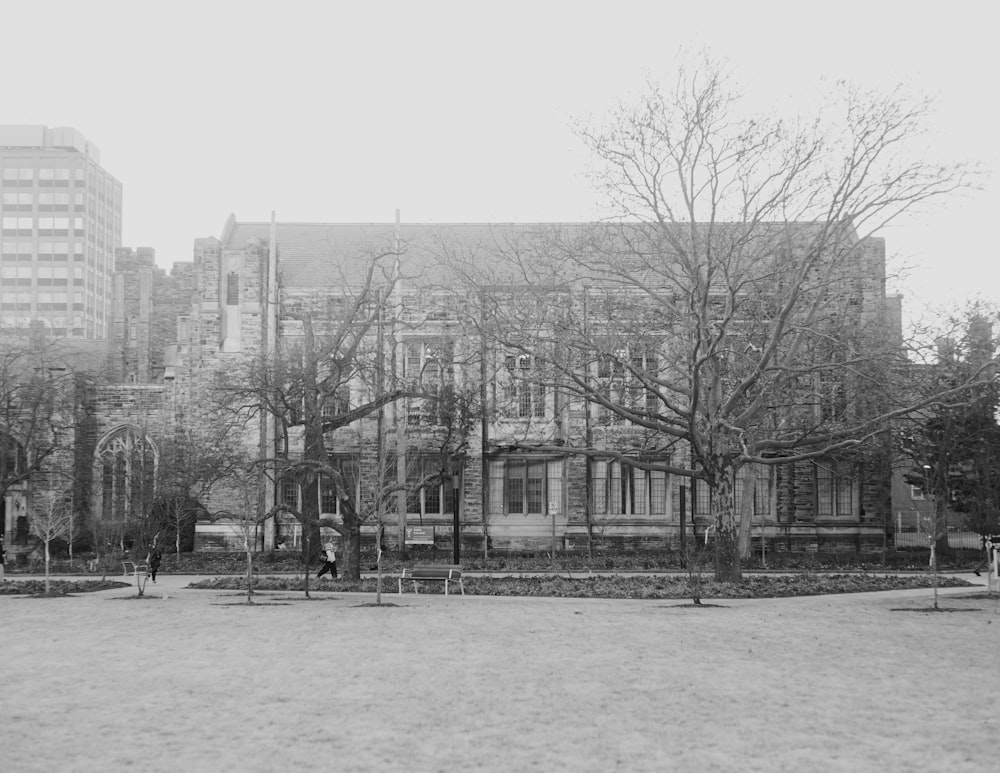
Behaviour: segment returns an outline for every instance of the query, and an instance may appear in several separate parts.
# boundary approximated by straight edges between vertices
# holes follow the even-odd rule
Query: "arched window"
[[[146,509],[152,501],[156,468],[156,454],[154,445],[144,433],[132,427],[124,427],[115,431],[102,442],[98,450],[102,485],[100,510],[102,519],[106,521],[125,521],[139,509]]]
[[[26,467],[26,460],[22,446],[12,437],[0,431],[0,480],[9,482],[13,480],[19,475],[23,473]]]

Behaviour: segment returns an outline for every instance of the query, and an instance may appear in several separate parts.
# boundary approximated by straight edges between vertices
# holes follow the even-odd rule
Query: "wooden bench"
[[[457,582],[464,596],[464,585],[461,566],[450,564],[430,564],[428,565],[416,565],[411,568],[404,568],[401,575],[398,579],[398,593],[402,596],[404,580],[413,581],[414,593],[418,593],[418,585],[422,582],[443,582],[446,596],[449,592],[449,583]]]

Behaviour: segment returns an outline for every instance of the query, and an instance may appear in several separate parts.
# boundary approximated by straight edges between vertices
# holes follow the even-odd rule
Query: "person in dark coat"
[[[156,583],[156,576],[162,560],[162,554],[157,547],[153,547],[149,553],[148,560],[149,574],[153,583]]]

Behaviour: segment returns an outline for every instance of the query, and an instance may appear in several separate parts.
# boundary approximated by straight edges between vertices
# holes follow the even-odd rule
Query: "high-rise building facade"
[[[115,251],[122,243],[122,184],[100,166],[100,150],[75,129],[67,127],[50,128],[38,125],[2,125],[0,133],[0,328],[26,327],[35,322],[45,323],[56,335],[92,339],[106,339],[111,321]]]

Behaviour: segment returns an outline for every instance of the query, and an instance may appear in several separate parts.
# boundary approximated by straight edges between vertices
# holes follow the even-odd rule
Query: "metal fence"
[[[894,540],[896,548],[919,547],[928,547],[930,542],[930,536],[928,532],[918,529],[914,530],[895,531]],[[980,549],[982,544],[980,535],[974,532],[965,530],[949,530],[947,536],[950,548],[965,549]]]

